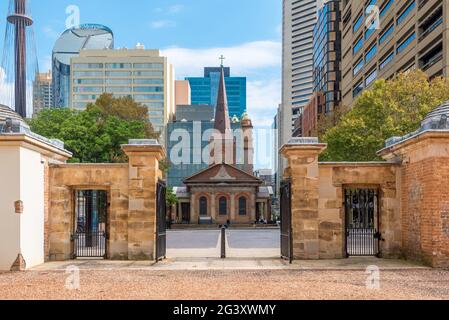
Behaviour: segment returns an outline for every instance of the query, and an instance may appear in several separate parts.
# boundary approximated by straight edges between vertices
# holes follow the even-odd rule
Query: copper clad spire
[[[215,116],[215,129],[224,134],[231,129],[231,123],[229,113],[225,82],[224,69],[222,65],[221,69],[221,73],[219,86],[217,102]]]

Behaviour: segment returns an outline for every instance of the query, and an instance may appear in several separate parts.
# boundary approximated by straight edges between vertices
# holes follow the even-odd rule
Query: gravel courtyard
[[[141,299],[186,300],[209,299],[213,300],[248,299],[252,300],[277,299],[395,299],[449,299],[449,271],[423,269],[419,270],[394,270],[380,271],[380,290],[367,290],[366,283],[367,276],[363,270],[356,271],[346,270],[337,271],[289,270],[244,270],[172,271],[120,269],[116,270],[80,270],[80,290],[71,290],[66,288],[66,280],[71,275],[62,270],[30,271],[22,273],[0,273],[0,299]]]

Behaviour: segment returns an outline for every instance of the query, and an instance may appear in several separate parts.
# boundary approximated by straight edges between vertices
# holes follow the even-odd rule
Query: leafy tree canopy
[[[337,125],[331,128],[322,136],[322,140],[328,144],[328,149],[321,155],[321,161],[373,161],[380,160],[375,153],[381,149],[388,138],[395,136],[402,136],[418,129],[423,118],[436,107],[449,99],[449,79],[437,78],[430,81],[422,71],[415,71],[400,74],[392,80],[377,80],[371,90],[365,90],[356,101],[353,109],[341,117]]]
[[[121,149],[121,145],[127,143],[129,139],[145,139],[158,138],[158,134],[154,132],[151,124],[148,120],[148,112],[146,107],[134,101],[130,98],[114,98],[109,94],[103,94],[95,104],[90,104],[86,110],[78,111],[65,108],[61,109],[44,109],[34,118],[29,123],[32,131],[43,136],[64,141],[66,149],[73,153],[73,158],[68,161],[75,163],[118,163],[127,161],[126,156]]]

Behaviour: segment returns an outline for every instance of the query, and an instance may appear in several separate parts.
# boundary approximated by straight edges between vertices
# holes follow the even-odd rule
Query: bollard
[[[226,257],[226,227],[224,226],[222,226],[221,231],[221,259],[225,259]]]

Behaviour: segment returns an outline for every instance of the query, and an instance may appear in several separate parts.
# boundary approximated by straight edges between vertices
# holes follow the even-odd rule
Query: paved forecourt
[[[280,233],[279,229],[228,229],[226,232],[226,256],[230,258],[280,258]],[[167,233],[167,258],[218,258],[221,254],[221,230],[169,230]]]

